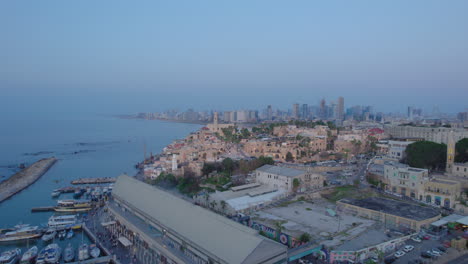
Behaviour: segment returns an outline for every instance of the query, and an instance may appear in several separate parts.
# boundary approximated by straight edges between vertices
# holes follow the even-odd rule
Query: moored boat
[[[38,253],[36,261],[36,264],[44,264],[45,262],[46,255],[47,249],[47,248],[48,247],[44,248]]]
[[[78,250],[78,260],[81,261],[85,260],[89,258],[89,248],[87,244],[85,243],[81,245],[80,246]]]
[[[75,191],[73,197],[76,199],[81,197],[86,191],[85,189],[78,189],[76,190]]]
[[[67,239],[71,239],[74,235],[74,233],[72,229],[70,229],[67,233],[66,237]]]
[[[49,218],[48,225],[50,227],[58,229],[65,229],[72,228],[81,227],[81,222],[79,222],[76,215],[60,215],[56,216],[52,216]]]
[[[34,246],[32,247],[24,253],[22,257],[21,256],[20,264],[29,264],[33,263],[33,262],[36,258],[38,254],[38,250],[37,246]]]
[[[42,230],[40,230],[38,226],[20,225],[16,225],[13,229],[9,229],[9,231],[0,235],[0,242],[5,242],[18,241],[32,239],[39,238],[42,234]]]
[[[59,262],[61,255],[61,248],[58,246],[59,245],[54,243],[49,245],[47,251],[46,249],[46,253],[45,262],[48,263],[54,264],[59,263]]]
[[[42,237],[42,240],[46,242],[51,240],[54,239],[57,233],[56,229],[54,228],[49,228],[44,234]]]
[[[60,200],[57,202],[57,206],[53,209],[57,212],[83,212],[91,210],[91,202],[88,200]]]
[[[91,244],[89,247],[90,255],[94,258],[96,258],[100,256],[100,249],[95,245],[97,244]]]
[[[60,240],[64,240],[66,236],[67,232],[64,230],[63,230],[59,232],[58,236]]]
[[[55,190],[51,193],[52,198],[56,198],[60,196],[61,192],[57,189]]]
[[[17,248],[15,249],[3,252],[0,256],[0,263],[3,264],[16,264],[20,258],[21,254],[21,249]]]
[[[69,243],[65,249],[63,258],[65,262],[70,262],[74,261],[75,257],[75,254],[74,249],[70,243]]]

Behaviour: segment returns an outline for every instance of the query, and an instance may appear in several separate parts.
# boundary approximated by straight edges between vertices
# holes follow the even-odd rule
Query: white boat
[[[74,235],[74,234],[73,230],[70,229],[67,233],[66,237],[67,239],[71,239]]]
[[[64,252],[64,257],[63,255],[64,262],[69,263],[67,262],[72,262],[75,258],[75,254],[74,249],[70,243],[69,243],[65,249]]]
[[[90,254],[93,258],[98,258],[100,255],[100,249],[95,245],[97,244],[91,244],[89,248]]]
[[[89,258],[89,248],[87,244],[83,244],[79,247],[78,252],[78,260],[81,261],[85,260]]]
[[[33,263],[33,262],[36,258],[38,254],[38,250],[37,246],[34,246],[31,248],[23,254],[22,258],[21,256],[20,264],[29,264]]]
[[[54,239],[57,233],[56,229],[55,228],[51,228],[47,230],[42,237],[42,240],[46,242],[51,240]]]
[[[51,194],[52,198],[56,198],[60,196],[61,192],[57,190],[54,190]]]
[[[91,210],[92,205],[90,201],[88,200],[75,200],[72,199],[68,200],[58,200],[57,205],[54,210],[58,212],[83,212]]]
[[[54,264],[59,263],[59,262],[61,255],[61,249],[58,245],[58,244],[53,243],[55,244],[51,244],[47,247],[46,254],[45,262],[47,263]]]
[[[53,228],[60,229],[74,228],[75,226],[80,225],[81,227],[81,223],[78,220],[76,215],[65,215],[61,216],[52,216],[50,217],[48,222],[48,226]]]
[[[3,252],[0,256],[0,263],[3,264],[16,264],[20,258],[21,252],[22,251],[18,248],[15,249]]]
[[[47,247],[45,248],[43,248],[39,253],[36,260],[36,264],[43,264],[45,263],[46,253]]]
[[[10,229],[10,231],[3,234],[0,234],[0,242],[7,242],[25,240],[31,239],[38,238],[41,236],[42,232],[39,228],[38,226],[21,225],[17,225],[12,229]]]

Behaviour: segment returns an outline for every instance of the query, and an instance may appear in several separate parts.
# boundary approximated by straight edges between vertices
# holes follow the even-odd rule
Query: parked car
[[[385,258],[384,261],[385,264],[390,264],[396,261],[397,259],[396,257],[392,256]]]
[[[415,236],[410,239],[413,241],[419,243],[420,243],[423,241],[418,237]]]
[[[432,252],[432,250],[429,250],[425,252],[430,255],[432,255],[430,256],[435,258],[440,256],[439,255]]]
[[[429,240],[431,237],[428,235],[424,235],[422,238],[425,240]]]
[[[421,257],[426,258],[432,258],[432,254],[430,254],[426,252],[421,252]]]
[[[409,252],[413,250],[414,248],[415,247],[411,245],[407,245],[402,249],[406,252]]]
[[[403,251],[398,251],[393,255],[398,258],[399,258],[405,255],[405,252]]]
[[[435,248],[434,248],[430,251],[432,251],[432,253],[440,256],[442,255],[442,252]]]
[[[448,250],[443,246],[438,246],[437,249],[442,252],[446,252]]]

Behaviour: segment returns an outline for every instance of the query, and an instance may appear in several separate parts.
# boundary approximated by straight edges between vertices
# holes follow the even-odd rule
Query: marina
[[[113,183],[117,180],[115,178],[111,177],[104,177],[102,178],[79,178],[81,179],[71,181],[71,184],[75,185],[86,184],[98,184],[109,183]]]

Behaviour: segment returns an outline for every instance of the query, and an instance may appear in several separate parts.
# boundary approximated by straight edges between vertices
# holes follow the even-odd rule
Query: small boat
[[[88,245],[84,243],[84,244],[81,245],[78,250],[78,260],[81,261],[85,260],[89,258],[89,250]]]
[[[0,263],[3,264],[16,264],[20,258],[21,253],[21,249],[17,248],[15,249],[3,252],[0,256]]]
[[[74,233],[72,229],[70,229],[67,233],[66,237],[67,239],[71,239],[74,235]]]
[[[55,189],[51,194],[52,198],[56,198],[60,196],[61,192],[59,189]]]
[[[47,263],[54,264],[59,263],[59,262],[61,255],[61,249],[58,245],[58,244],[53,243],[55,244],[51,244],[47,247],[45,261]]]
[[[24,253],[20,261],[20,264],[28,264],[33,263],[33,262],[36,258],[38,254],[38,250],[37,246],[33,246],[33,247],[29,249],[29,250]]]
[[[67,234],[68,233],[64,230],[63,230],[59,232],[58,236],[60,240],[66,239],[65,238]]]
[[[94,258],[98,258],[100,255],[100,249],[95,245],[97,244],[91,244],[89,247],[90,255]]]
[[[0,242],[8,242],[24,240],[32,239],[41,237],[42,233],[42,229],[41,231],[38,226],[20,225],[16,225],[14,228],[6,230],[8,232],[0,234]]]
[[[37,254],[36,264],[43,264],[45,263],[46,253],[47,248],[48,247],[44,248],[40,251],[38,255]]]
[[[75,254],[74,249],[70,243],[69,243],[65,249],[63,258],[65,262],[70,262],[74,261],[75,257]]]
[[[47,230],[42,237],[42,240],[46,242],[51,240],[54,239],[57,233],[56,229],[55,228],[51,228]]]

